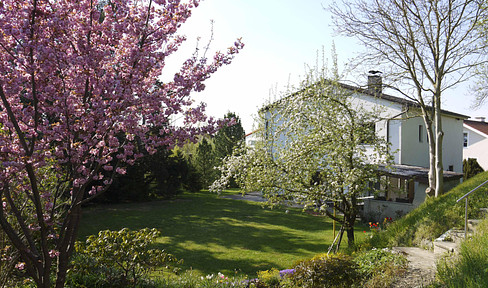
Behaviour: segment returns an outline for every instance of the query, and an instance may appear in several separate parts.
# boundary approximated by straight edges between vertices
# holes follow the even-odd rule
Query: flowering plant
[[[107,190],[116,174],[125,174],[124,166],[131,165],[147,151],[150,155],[159,147],[170,147],[194,139],[196,134],[216,131],[218,122],[205,116],[205,104],[195,104],[191,94],[205,89],[204,81],[221,67],[230,63],[243,46],[239,38],[226,52],[217,52],[211,57],[194,53],[171,78],[163,83],[160,79],[167,62],[167,57],[176,52],[186,38],[177,34],[179,28],[191,15],[192,10],[199,5],[200,0],[150,0],[146,1],[124,0],[91,0],[69,1],[39,0],[26,1],[2,0],[0,6],[0,169],[0,222],[2,227],[19,253],[26,272],[39,287],[50,287],[54,278],[56,287],[63,287],[77,232],[83,204]],[[175,118],[182,118],[181,125],[173,123]]]
[[[387,227],[393,222],[393,219],[390,217],[385,217],[383,221],[381,223],[379,222],[369,222],[369,226],[371,231],[374,232],[378,232]]]

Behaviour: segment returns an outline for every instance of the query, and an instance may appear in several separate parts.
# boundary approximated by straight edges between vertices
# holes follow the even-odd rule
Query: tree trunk
[[[439,94],[435,96],[435,121],[436,143],[435,149],[436,155],[435,159],[436,161],[435,165],[436,171],[436,182],[435,197],[442,195],[444,191],[443,171],[442,150],[443,139],[444,133],[442,128],[440,95],[440,91]]]
[[[427,192],[434,190],[436,187],[436,171],[435,167],[436,163],[436,140],[434,136],[434,133],[432,125],[432,115],[429,117],[429,113],[425,107],[422,107],[422,117],[426,128],[427,138],[429,150],[429,171],[428,176],[429,186]],[[433,197],[433,194],[429,193],[427,194]]]
[[[67,217],[69,217],[61,242],[59,244],[59,254],[56,273],[56,288],[63,288],[65,285],[70,256],[72,255],[74,248],[74,244],[76,240],[79,224],[81,217],[81,210],[82,210],[80,205],[76,205],[68,212]]]
[[[348,242],[348,246],[349,248],[353,248],[355,243],[354,228],[354,226],[350,227],[347,227],[346,234],[347,232]]]

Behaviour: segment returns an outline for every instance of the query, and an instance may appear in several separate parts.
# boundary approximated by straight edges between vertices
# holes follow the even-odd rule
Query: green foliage
[[[357,269],[358,267],[351,257],[343,254],[335,254],[327,256],[326,254],[322,254],[311,259],[299,262],[294,268],[295,272],[289,277],[295,287],[313,288],[344,287],[353,287],[359,283],[361,279],[361,276]]]
[[[228,112],[224,117],[226,119],[234,119],[235,121],[233,125],[227,126],[222,127],[217,133],[214,139],[215,149],[215,153],[218,159],[222,159],[228,156],[232,155],[233,150],[238,144],[244,140],[245,133],[240,119],[236,114],[232,112]]]
[[[484,171],[475,158],[469,158],[463,160],[463,176],[465,180],[466,180]]]
[[[437,264],[437,282],[436,286],[447,288],[475,288],[488,287],[488,218],[487,218],[481,222],[477,228],[477,233],[470,239],[462,243],[459,255],[458,257],[453,259],[445,258]]]
[[[136,161],[135,165],[126,167],[127,173],[123,175],[117,175],[109,189],[100,197],[95,201],[104,202],[143,201],[152,199],[171,198],[183,192],[183,190],[192,191],[197,191],[201,189],[201,185],[195,178],[195,172],[180,150],[176,149],[170,150],[164,148],[160,148],[152,155],[148,155]]]
[[[203,187],[208,188],[212,182],[216,180],[218,175],[215,167],[220,164],[217,158],[212,145],[204,136],[203,138],[198,144],[196,149],[196,153],[194,157],[192,162],[196,170],[199,174],[201,183]]]
[[[263,271],[260,271],[257,273],[259,286],[268,287],[277,287],[279,286],[282,279],[280,275],[279,269],[273,268],[272,269]]]
[[[235,113],[229,112],[223,117],[226,119],[234,119],[234,124],[229,126],[225,126],[220,129],[217,133],[214,139],[215,151],[215,155],[218,165],[221,165],[224,158],[232,155],[234,149],[240,145],[244,143],[245,137],[245,132],[242,126],[240,118]],[[236,182],[234,178],[231,178],[229,182],[229,188],[238,188],[239,186]],[[216,176],[220,176],[218,172]],[[215,177],[212,182],[216,180]]]
[[[391,285],[396,276],[400,275],[406,270],[407,264],[407,259],[402,255],[386,249],[372,249],[372,250],[361,252],[355,256],[354,260],[358,266],[358,270],[364,279],[364,287],[391,287]]]
[[[174,257],[159,249],[150,249],[150,246],[161,233],[156,229],[142,229],[135,232],[125,228],[119,231],[112,231],[108,230],[100,231],[97,236],[93,235],[88,237],[85,243],[77,242],[75,246],[76,254],[72,261],[72,267],[69,271],[68,276],[68,284],[74,287],[124,287],[141,285],[146,282],[150,272],[175,261]]]

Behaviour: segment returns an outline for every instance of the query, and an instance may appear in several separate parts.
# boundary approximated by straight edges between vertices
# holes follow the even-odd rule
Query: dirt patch
[[[433,282],[435,275],[435,262],[434,253],[431,251],[416,247],[394,247],[393,250],[401,253],[405,255],[409,263],[406,273],[399,279],[393,283],[392,288],[398,288],[425,287]]]

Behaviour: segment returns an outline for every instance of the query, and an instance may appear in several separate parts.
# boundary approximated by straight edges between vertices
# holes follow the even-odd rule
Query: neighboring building
[[[475,158],[480,165],[484,170],[488,170],[488,123],[486,122],[484,117],[476,117],[480,121],[468,120],[464,120],[463,129],[463,159]]]
[[[385,217],[396,217],[408,213],[424,201],[426,196],[425,192],[428,187],[429,153],[427,135],[420,109],[417,103],[401,98],[384,94],[381,87],[381,77],[377,75],[368,76],[368,88],[364,89],[344,84],[341,84],[342,88],[353,91],[354,102],[368,109],[381,106],[381,121],[375,123],[374,128],[378,136],[388,140],[394,157],[394,164],[391,170],[382,169],[381,174],[387,178],[380,182],[387,182],[387,186],[376,184],[381,193],[365,197],[363,213],[369,218],[378,219]],[[469,118],[467,116],[447,111],[442,111],[442,120],[444,133],[443,152],[443,163],[445,170],[444,174],[445,190],[451,189],[462,181],[463,140],[462,136],[463,130],[463,120]],[[266,121],[267,129],[273,133],[274,128],[267,126],[280,125],[280,123],[270,124],[274,121]],[[269,120],[271,113],[267,112],[265,118]],[[286,141],[284,138],[277,141]]]
[[[255,148],[257,142],[259,141],[258,137],[259,131],[257,130],[252,132],[251,132],[245,135],[245,142],[247,147]]]

